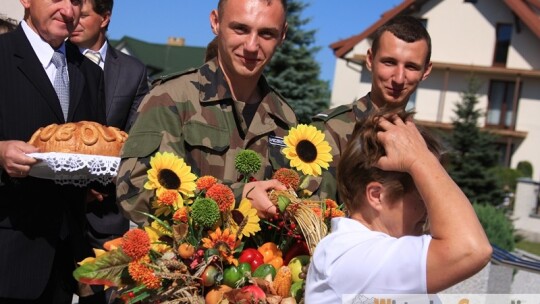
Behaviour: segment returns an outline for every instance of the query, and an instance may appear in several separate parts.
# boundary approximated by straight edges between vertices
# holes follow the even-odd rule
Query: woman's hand
[[[386,171],[392,171],[409,172],[416,162],[429,157],[433,158],[434,156],[428,149],[426,144],[421,134],[414,123],[410,120],[404,121],[397,115],[393,115],[387,118],[380,118],[379,125],[383,131],[378,132],[377,136],[378,140],[382,143],[385,149],[386,155],[380,158],[376,165],[379,168]]]

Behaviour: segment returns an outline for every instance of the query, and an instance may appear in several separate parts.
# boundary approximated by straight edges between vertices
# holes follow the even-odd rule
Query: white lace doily
[[[91,182],[97,181],[104,185],[110,183],[116,175],[120,161],[120,157],[102,156],[66,153],[49,152],[47,153],[31,153],[27,155],[42,160],[31,168],[29,175],[35,177],[54,180],[58,184],[69,184],[83,187],[87,185]]]

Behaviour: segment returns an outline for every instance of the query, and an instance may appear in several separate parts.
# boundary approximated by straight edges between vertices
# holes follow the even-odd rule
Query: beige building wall
[[[1,0],[2,4],[0,7],[0,15],[6,16],[6,17],[17,20],[17,21],[21,21],[24,15],[24,9],[22,5],[19,0]]]

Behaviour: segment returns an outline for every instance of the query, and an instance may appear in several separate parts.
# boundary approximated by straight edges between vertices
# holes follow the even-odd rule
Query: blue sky
[[[209,23],[209,13],[217,6],[217,0],[166,0],[150,1],[116,0],[114,6],[112,20],[108,34],[111,39],[119,39],[126,35],[149,42],[158,43],[166,43],[168,37],[172,36],[185,38],[187,46],[205,46],[213,37]],[[332,43],[359,33],[364,30],[379,19],[382,13],[392,8],[402,2],[402,0],[303,0],[310,5],[303,12],[302,17],[312,19],[303,29],[309,30],[313,29],[317,31],[315,45],[322,48],[316,55],[316,59],[321,66],[321,79],[331,81],[334,73],[335,58],[329,46]]]

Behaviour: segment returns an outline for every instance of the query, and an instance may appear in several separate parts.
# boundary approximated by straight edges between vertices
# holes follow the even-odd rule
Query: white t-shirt
[[[419,236],[406,236],[399,238],[392,237],[384,233],[370,230],[359,222],[348,218],[341,217],[332,219],[332,232],[328,235],[317,245],[309,267],[306,282],[305,299],[308,304],[321,303],[341,303],[343,294],[427,294],[426,268],[427,262],[427,254],[431,236],[427,235]]]

